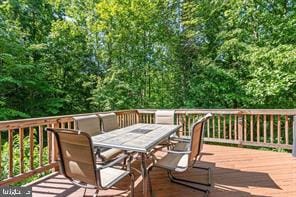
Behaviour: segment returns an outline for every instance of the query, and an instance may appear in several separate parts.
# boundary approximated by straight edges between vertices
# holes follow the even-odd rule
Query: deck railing
[[[179,109],[175,111],[175,123],[182,126],[178,133],[183,136],[190,136],[191,132],[190,128],[193,121],[207,113],[212,113],[213,117],[207,121],[204,141],[209,142],[236,144],[239,146],[247,145],[252,146],[292,149],[293,138],[293,123],[295,127],[296,121],[293,122],[293,118],[296,114],[296,110],[273,110],[253,109],[249,110],[243,109],[211,110],[191,109]],[[1,176],[0,185],[7,185],[15,183],[37,174],[51,170],[58,170],[57,159],[57,151],[54,138],[51,133],[46,132],[45,127],[58,128],[74,128],[73,116],[97,114],[102,112],[96,113],[80,114],[30,119],[6,121],[0,121],[0,174]],[[148,109],[135,110],[115,111],[119,125],[123,127],[138,123],[154,123],[155,116],[154,115],[156,110]]]
[[[38,118],[7,121],[0,121],[0,174],[1,176],[0,185],[7,185],[22,181],[27,178],[39,173],[45,172],[49,170],[57,170],[58,166],[56,162],[57,158],[57,150],[54,137],[51,133],[46,131],[46,127],[55,128],[74,128],[74,124],[73,117],[75,116],[97,114],[99,113],[89,113],[87,114],[80,114],[61,116]],[[125,111],[116,111],[116,113],[120,127],[124,127],[138,122],[138,114],[136,110],[129,110]]]
[[[177,109],[179,110],[175,110],[175,123],[183,126],[180,130],[180,135],[190,136],[191,132],[190,128],[192,123],[197,119],[207,113],[212,113],[213,116],[207,122],[205,132],[204,141],[208,142],[212,142],[233,144],[237,144],[240,146],[246,145],[250,146],[269,147],[277,148],[292,149],[293,139],[293,116],[296,115],[296,110],[292,109],[283,110],[279,109],[278,110],[266,109],[239,109],[231,110],[233,109],[201,110],[202,109],[197,110],[193,109],[183,110]],[[140,121],[147,123],[154,123],[154,115],[156,110],[138,110],[140,117],[139,116]]]

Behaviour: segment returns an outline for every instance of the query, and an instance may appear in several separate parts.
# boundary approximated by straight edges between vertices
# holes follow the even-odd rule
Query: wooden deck
[[[210,145],[204,145],[203,153],[201,156],[199,165],[204,166],[211,166],[213,173],[213,186],[210,195],[211,197],[230,196],[286,196],[296,196],[296,158],[294,158],[288,153],[282,153],[267,151],[263,151],[241,148]],[[61,175],[54,175],[33,185],[33,196],[42,196],[46,197],[55,196],[83,196],[84,189],[82,189],[73,185]],[[158,169],[153,169],[151,176],[153,191],[153,196],[161,197],[184,196],[188,197],[193,196],[203,196],[203,193],[186,187],[175,184],[170,182],[165,171]],[[114,189],[100,192],[100,196],[128,196],[126,189],[129,183],[128,178],[120,182]],[[196,170],[180,175],[190,177],[193,179],[206,180],[205,172]],[[136,196],[142,196],[141,178],[137,172],[135,172],[136,178]],[[88,189],[86,193],[87,196],[92,196],[94,190]],[[135,161],[132,166],[139,168],[139,162]]]

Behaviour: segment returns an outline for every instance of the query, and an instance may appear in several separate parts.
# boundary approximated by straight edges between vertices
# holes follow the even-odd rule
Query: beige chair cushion
[[[99,114],[99,118],[100,117],[102,122],[102,126],[103,132],[106,132],[114,130],[119,128],[118,121],[117,123],[117,118],[115,113],[109,113],[105,114]]]
[[[174,124],[174,115],[175,111],[173,110],[157,110],[155,113],[155,123],[158,124]]]
[[[96,135],[101,134],[100,127],[100,121],[98,116],[94,115],[90,115],[86,116],[81,116],[73,117],[74,121],[75,128],[74,129],[82,131],[87,133],[91,136],[92,136]]]
[[[125,176],[129,174],[129,172],[124,170],[119,169],[110,167],[100,170],[100,176],[101,186],[105,188],[109,188],[110,187],[120,180]],[[97,168],[101,166],[99,165],[97,165]]]
[[[180,142],[176,144],[175,145],[173,150],[180,151],[186,151],[190,150],[190,142],[188,143],[184,142]]]
[[[171,170],[179,172],[183,172],[187,170],[188,166],[188,159],[189,155],[187,154],[182,154],[168,153],[168,154],[158,161],[157,162],[155,165],[155,166]]]
[[[112,148],[105,151],[102,151],[100,154],[100,158],[101,158],[105,161],[111,160],[112,159],[118,155],[123,152],[122,150],[114,148]]]

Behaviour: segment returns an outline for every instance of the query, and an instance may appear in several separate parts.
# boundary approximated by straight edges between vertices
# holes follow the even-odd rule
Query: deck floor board
[[[213,184],[210,195],[211,197],[251,196],[261,196],[265,197],[274,196],[296,196],[296,158],[294,158],[288,153],[283,153],[257,150],[242,148],[231,147],[212,145],[205,145],[198,165],[203,166],[209,166],[212,168],[213,180]],[[84,189],[78,187],[73,185],[61,175],[57,174],[34,184],[33,185],[33,196],[43,197],[66,196],[83,196]],[[154,168],[151,174],[151,178],[153,190],[153,196],[162,197],[176,197],[183,196],[190,197],[203,196],[203,193],[183,186],[174,184],[170,182],[165,171],[160,169]],[[128,196],[126,190],[130,180],[126,178],[117,184],[115,188],[105,191],[100,191],[100,195],[105,196]],[[207,177],[205,173],[199,170],[193,170],[179,175],[183,177],[188,177],[195,180],[205,181]],[[135,193],[137,197],[142,196],[142,184],[140,174],[135,172],[136,178],[136,188]],[[88,189],[85,196],[92,196],[94,190]],[[140,164],[138,160],[133,163],[134,167],[139,168]],[[159,153],[159,158],[164,153]]]

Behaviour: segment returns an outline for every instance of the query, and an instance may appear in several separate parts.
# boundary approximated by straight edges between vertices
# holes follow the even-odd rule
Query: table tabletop
[[[118,129],[102,134],[97,135],[92,137],[92,141],[94,146],[109,148],[118,148],[123,150],[140,152],[145,153],[150,151],[153,147],[161,142],[177,131],[181,126],[179,125],[175,125],[153,124],[135,124],[130,126]]]

